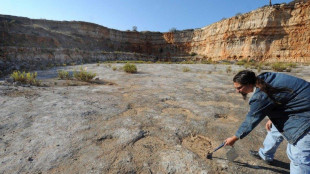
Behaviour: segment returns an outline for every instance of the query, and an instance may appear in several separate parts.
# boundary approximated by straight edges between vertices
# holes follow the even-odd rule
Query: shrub
[[[123,67],[124,71],[128,73],[136,73],[137,72],[137,68],[136,65],[128,63],[126,63]]]
[[[297,64],[295,63],[287,63],[287,67],[288,66],[292,68],[296,68],[297,66]]]
[[[239,12],[234,15],[236,16],[241,16],[243,14]]]
[[[247,60],[243,59],[244,60],[239,60],[241,61],[236,62],[236,65],[245,65],[247,62]]]
[[[169,32],[176,32],[178,30],[174,27],[173,26],[170,30],[169,28]]]
[[[257,69],[258,73],[260,73],[262,69],[262,66],[258,66]]]
[[[187,67],[183,67],[183,72],[189,72],[191,70]]]
[[[244,66],[245,69],[248,69],[250,67],[250,63],[245,63]]]
[[[45,66],[41,65],[40,68],[40,70],[45,70],[47,68]]]
[[[279,62],[272,64],[271,68],[273,68],[271,69],[278,72],[289,71],[287,72],[291,71],[290,66],[289,68],[288,64]]]
[[[201,61],[201,64],[210,64],[215,63],[211,60],[213,59],[209,59],[205,60],[205,59]]]
[[[54,67],[55,65],[51,63],[48,63],[47,67],[50,68]]]
[[[93,79],[96,75],[97,74],[85,71],[88,69],[86,68],[82,69],[84,68],[80,67],[80,71],[79,72],[75,71],[74,72],[73,74],[74,78],[78,79],[76,80],[84,81],[88,82]]]
[[[33,73],[28,72],[28,73],[23,72],[22,74],[20,71],[16,71],[12,73],[11,76],[15,82],[21,82],[23,84],[27,84],[39,86],[41,82],[36,79],[37,75],[37,72]]]
[[[190,56],[196,56],[198,54],[194,52],[192,52],[191,51]]]
[[[132,29],[132,31],[137,32],[137,26],[133,26]]]
[[[112,68],[113,71],[117,70],[117,68],[118,67],[114,66]]]
[[[226,65],[230,65],[231,63],[232,62],[224,61],[220,63],[222,63],[222,64]]]
[[[178,63],[180,64],[195,64],[195,62],[191,60],[188,60],[184,61]]]
[[[231,66],[228,66],[226,69],[227,74],[228,73],[232,72],[232,70]]]
[[[69,72],[63,70],[59,70],[58,73],[58,77],[61,79],[71,79],[71,77],[69,73]]]

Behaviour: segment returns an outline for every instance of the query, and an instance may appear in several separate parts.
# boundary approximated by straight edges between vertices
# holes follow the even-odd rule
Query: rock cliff
[[[51,64],[60,64],[76,62],[82,62],[111,60],[126,60],[130,59],[149,60],[153,61],[160,60],[173,60],[171,61],[184,60],[179,58],[189,58],[189,55],[197,55],[196,58],[204,59],[221,60],[254,59],[260,61],[277,61],[310,62],[310,1],[304,0],[301,2],[292,2],[288,4],[283,4],[263,7],[248,13],[240,15],[227,19],[218,22],[200,29],[187,30],[163,33],[157,32],[144,32],[122,31],[111,29],[95,24],[77,21],[70,22],[64,21],[35,20],[27,18],[3,15],[0,15],[0,71],[5,72],[15,69],[28,68]]]

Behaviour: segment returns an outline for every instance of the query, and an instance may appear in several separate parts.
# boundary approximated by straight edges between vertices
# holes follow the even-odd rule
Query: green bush
[[[187,60],[185,61],[179,62],[179,64],[194,64],[197,63],[191,60]]]
[[[268,66],[268,64],[261,62],[253,60],[248,61],[244,59],[242,60],[241,60],[237,62],[236,61],[236,65],[239,65],[244,66],[245,69],[251,68],[253,69],[257,69],[259,73],[262,69],[266,69]]]
[[[169,28],[169,32],[176,32],[178,30],[174,27],[170,29]]]
[[[132,29],[132,31],[137,32],[137,26],[133,26]]]
[[[112,68],[113,71],[116,71],[117,69],[116,65],[115,67],[114,65]]]
[[[243,65],[245,69],[246,69],[250,68],[251,64],[247,62],[248,63],[246,63]]]
[[[236,16],[241,16],[243,14],[239,12],[234,15]]]
[[[150,61],[144,61],[140,60],[132,61],[125,60],[125,61],[118,60],[116,61],[106,61],[103,63],[109,65],[111,63],[131,63],[146,64],[151,64],[155,62]]]
[[[58,77],[61,79],[71,79],[71,77],[69,73],[69,72],[63,70],[59,70],[58,73]]]
[[[226,65],[231,65],[231,62],[223,61],[225,62],[220,63]]]
[[[191,51],[190,56],[196,56],[198,54],[194,52],[192,52]]]
[[[247,62],[247,60],[243,59],[244,60],[239,60],[241,61],[236,62],[236,65],[245,65]]]
[[[213,64],[216,63],[211,60],[213,59],[209,59],[205,60],[205,59],[201,61],[201,64]]]
[[[28,73],[23,72],[22,74],[20,71],[14,71],[11,75],[11,76],[15,82],[21,82],[23,84],[27,84],[39,86],[41,82],[36,79],[37,75],[37,72],[33,73],[28,72]]]
[[[228,66],[226,69],[227,74],[228,73],[232,72],[232,70],[231,66]]]
[[[190,70],[191,69],[187,67],[183,67],[183,72],[189,72]]]
[[[126,63],[123,68],[125,72],[130,73],[136,73],[137,72],[137,68],[136,65],[128,63]]]
[[[55,65],[51,63],[48,63],[47,67],[50,68],[54,67]]]
[[[262,68],[262,66],[258,65],[260,66],[256,66],[258,67],[256,68],[259,74],[261,72]]]
[[[83,69],[84,68],[80,67],[80,71],[78,72],[76,71],[75,70],[73,74],[74,78],[78,79],[76,80],[84,81],[88,82],[92,80],[96,75],[97,74],[85,71],[87,70],[87,68]]]
[[[297,64],[295,63],[287,63],[287,67],[288,66],[292,68],[296,68],[297,66]]]
[[[293,65],[289,64],[290,63],[276,62],[278,63],[273,63],[271,66],[272,70],[279,72],[281,72],[285,71],[290,72]]]

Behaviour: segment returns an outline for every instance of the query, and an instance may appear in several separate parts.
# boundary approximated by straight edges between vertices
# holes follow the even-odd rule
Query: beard
[[[247,98],[247,93],[241,93],[242,96],[245,101]]]

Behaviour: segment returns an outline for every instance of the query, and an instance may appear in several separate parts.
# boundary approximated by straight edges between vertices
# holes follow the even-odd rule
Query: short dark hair
[[[249,70],[244,70],[242,71],[241,71],[234,76],[233,81],[234,82],[238,83],[242,85],[247,85],[252,84],[250,85],[255,85],[256,83],[257,78],[254,72]]]
[[[284,92],[293,92],[293,90],[286,88],[278,88],[274,87],[267,83],[263,80],[257,77],[253,71],[248,70],[244,70],[239,72],[234,76],[233,81],[242,85],[256,85],[256,84],[260,86],[260,90],[266,93],[269,98],[275,102],[275,103],[280,104],[280,102],[276,101],[273,95],[277,93]]]

